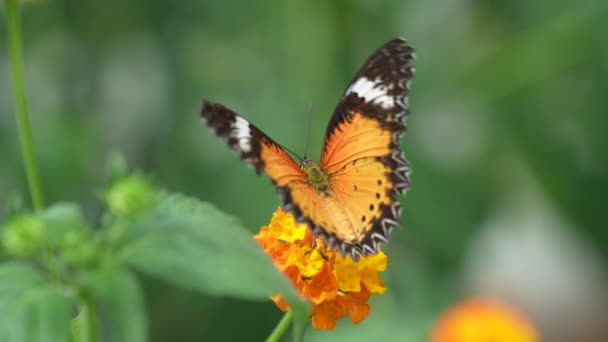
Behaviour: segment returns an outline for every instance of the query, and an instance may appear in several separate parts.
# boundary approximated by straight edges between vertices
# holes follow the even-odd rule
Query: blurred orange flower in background
[[[274,213],[269,226],[263,226],[258,234],[254,237],[273,259],[276,267],[288,277],[299,293],[313,304],[311,312],[312,324],[315,329],[331,330],[335,328],[336,321],[346,316],[354,323],[359,323],[367,317],[370,308],[367,302],[372,293],[383,294],[386,290],[378,272],[384,271],[387,266],[387,256],[381,252],[373,256],[361,257],[357,262],[348,257],[344,258],[338,253],[325,247],[322,240],[313,237],[305,224],[297,224],[292,215],[278,208]],[[289,306],[282,296],[274,294],[270,297],[281,311],[289,311]]]
[[[512,308],[494,299],[480,297],[466,300],[452,307],[442,314],[432,331],[431,342],[535,342],[539,341],[538,335],[533,325],[524,315]]]

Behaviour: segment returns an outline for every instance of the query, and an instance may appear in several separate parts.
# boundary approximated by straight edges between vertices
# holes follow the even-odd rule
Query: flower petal
[[[284,241],[293,243],[298,240],[302,240],[305,236],[307,230],[306,225],[302,224],[296,224],[295,220],[291,214],[284,212],[280,207],[275,212],[273,216],[269,225],[269,229],[272,235],[278,239]]]
[[[364,269],[361,273],[361,280],[365,285],[368,290],[372,293],[383,294],[386,290],[383,283],[380,279],[378,271],[370,269]]]
[[[348,292],[355,291],[357,292],[361,290],[360,283],[360,273],[358,268],[355,263],[349,262],[343,262],[334,264],[334,271],[335,275],[338,280],[340,290],[344,292]]]
[[[331,270],[331,265],[325,264],[321,271],[309,280],[305,281],[306,285],[302,289],[302,294],[310,299],[313,303],[317,304],[334,299],[338,294],[338,283]]]
[[[324,264],[324,260],[321,255],[317,250],[312,250],[307,246],[297,247],[291,249],[291,253],[288,259],[293,265],[297,266],[300,273],[303,277],[309,278],[318,273]]]
[[[313,328],[320,330],[333,330],[336,325],[336,321],[340,319],[345,316],[346,312],[345,308],[341,300],[337,299],[331,301],[325,302],[314,306],[312,312],[312,324]]]
[[[285,312],[289,310],[291,308],[290,307],[286,300],[280,295],[269,295],[270,298],[281,311]]]

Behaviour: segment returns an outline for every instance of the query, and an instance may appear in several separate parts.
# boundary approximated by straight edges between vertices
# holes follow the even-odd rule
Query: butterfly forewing
[[[306,183],[305,177],[301,169],[283,149],[269,137],[256,127],[241,116],[222,105],[209,101],[204,101],[201,117],[215,132],[219,136],[225,139],[230,147],[237,153],[242,160],[253,167],[258,173],[262,171],[279,187],[285,186],[290,183]]]

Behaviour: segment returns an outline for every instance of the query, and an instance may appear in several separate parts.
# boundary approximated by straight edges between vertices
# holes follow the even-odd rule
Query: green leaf
[[[17,306],[24,295],[28,290],[37,286],[44,284],[44,277],[32,267],[28,264],[24,262],[8,262],[0,264],[0,330],[4,321],[4,317],[8,316],[13,308]]]
[[[232,217],[222,212],[210,204],[180,195],[161,194],[155,208],[147,215],[130,227],[128,233],[131,237],[122,250],[122,257],[137,269],[180,287],[199,290],[209,294],[267,301],[269,292],[283,294],[291,303],[299,300],[294,290],[283,275],[276,269],[270,259],[255,242],[250,232],[245,229]]]
[[[0,312],[0,340],[10,342],[14,341],[43,342],[65,342],[69,335],[69,326],[71,311],[73,303],[73,296],[65,289],[52,284],[47,284],[43,276],[26,263],[5,263],[0,266]]]
[[[113,272],[107,277],[102,296],[102,305],[110,326],[108,341],[119,341],[142,342],[147,341],[147,320],[142,290],[138,281],[134,274],[124,268]]]

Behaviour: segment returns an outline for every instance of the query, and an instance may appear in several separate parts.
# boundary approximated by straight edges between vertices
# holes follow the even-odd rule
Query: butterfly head
[[[300,161],[300,167],[305,174],[308,181],[314,189],[318,191],[323,194],[327,194],[329,190],[329,178],[327,174],[321,169],[321,167],[311,160],[305,158]]]

